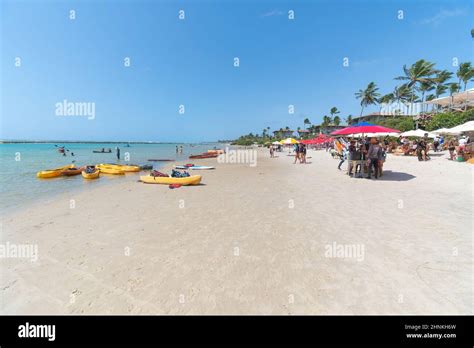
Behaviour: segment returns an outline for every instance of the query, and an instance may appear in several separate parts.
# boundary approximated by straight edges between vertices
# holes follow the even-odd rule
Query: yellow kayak
[[[138,172],[140,171],[140,167],[139,166],[129,165],[111,164],[99,164],[100,166],[109,167],[113,169],[116,169],[121,170],[125,172]]]
[[[145,183],[154,184],[167,184],[194,185],[198,185],[201,181],[201,176],[199,175],[194,175],[192,176],[179,178],[171,177],[162,177],[144,176],[140,176],[140,180]]]
[[[73,168],[75,166],[72,164],[53,169],[49,169],[37,172],[37,174],[36,174],[38,178],[52,178],[61,176],[63,171],[69,168]]]
[[[95,169],[92,173],[87,173],[84,169],[81,173],[83,177],[83,178],[88,179],[95,179],[99,178],[100,172],[100,170],[96,168]]]
[[[120,175],[124,175],[125,173],[123,170],[115,168],[109,167],[110,166],[97,165],[96,168],[98,168],[100,172],[105,174]]]

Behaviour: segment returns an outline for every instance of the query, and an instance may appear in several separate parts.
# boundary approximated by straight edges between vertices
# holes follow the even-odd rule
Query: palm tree
[[[431,91],[435,89],[435,81],[433,80],[431,81],[425,81],[421,83],[420,82],[419,90],[422,94],[421,98],[422,106],[422,114],[424,110],[425,94],[425,93]]]
[[[361,104],[361,111],[360,115],[361,117],[365,106],[376,104],[380,95],[377,91],[379,90],[374,82],[370,82],[365,90],[359,90],[355,95],[357,99],[361,99],[360,106]]]
[[[324,127],[328,126],[331,122],[331,118],[326,115],[323,117],[323,121],[321,125]]]
[[[458,70],[456,74],[459,79],[459,84],[460,86],[462,81],[464,84],[464,91],[466,90],[468,81],[472,79],[474,76],[474,66],[473,68],[470,62],[460,63]]]
[[[438,72],[434,68],[435,63],[431,63],[422,59],[414,63],[409,69],[406,65],[403,66],[404,76],[400,76],[394,79],[408,81],[406,85],[410,88],[412,93],[411,100],[411,106],[413,111],[413,105],[416,94],[415,95],[415,90],[417,85],[431,81],[433,81],[432,75]]]
[[[333,120],[334,125],[339,126],[341,120],[339,116],[335,116]]]
[[[311,123],[309,119],[307,118],[305,118],[304,121],[303,120],[305,127],[307,125],[311,125]]]
[[[335,116],[341,112],[336,108],[338,107],[332,107],[330,110],[331,117],[333,120]]]
[[[348,125],[350,125],[352,122],[352,116],[350,113],[350,116],[349,114],[345,120]]]
[[[385,95],[384,95],[378,99],[379,103],[389,104],[390,103],[394,100],[394,96],[393,93],[389,93]]]
[[[460,88],[460,85],[457,83],[450,83],[449,86],[449,90],[451,99],[450,110],[452,107],[454,99],[453,94],[459,92]]]

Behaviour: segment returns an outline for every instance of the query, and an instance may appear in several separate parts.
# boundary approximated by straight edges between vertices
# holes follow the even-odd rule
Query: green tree
[[[375,104],[378,102],[378,98],[380,95],[377,91],[379,90],[374,82],[370,82],[367,87],[363,90],[359,90],[355,95],[357,99],[360,99],[361,111],[360,116],[362,116],[363,111],[366,106],[370,105]]]
[[[335,116],[333,120],[334,125],[339,126],[339,125],[341,121],[340,117],[339,116]]]
[[[458,70],[456,74],[459,79],[459,84],[460,86],[462,81],[464,84],[464,91],[466,90],[468,81],[472,79],[474,76],[474,69],[471,64],[470,62],[460,63]]]
[[[325,127],[329,125],[331,122],[331,118],[326,115],[323,117],[323,121],[321,125],[321,126]]]
[[[306,125],[311,125],[311,123],[309,119],[307,118],[305,118],[303,122],[304,122],[304,124],[306,129]]]
[[[349,125],[353,122],[352,121],[353,118],[351,114],[347,116],[345,120],[348,125]]]
[[[333,120],[335,116],[341,113],[340,112],[337,108],[338,107],[332,107],[330,110],[331,117]]]
[[[404,76],[400,76],[395,78],[397,80],[402,80],[407,81],[406,86],[410,89],[412,94],[410,102],[413,110],[413,104],[415,100],[416,93],[415,92],[416,88],[422,83],[426,83],[434,81],[433,75],[438,72],[434,67],[435,63],[431,63],[422,59],[414,63],[409,69],[406,65],[403,66]]]

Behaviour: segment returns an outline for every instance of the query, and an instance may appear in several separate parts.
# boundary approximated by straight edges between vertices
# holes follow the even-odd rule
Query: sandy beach
[[[336,169],[338,162],[324,151],[308,151],[310,165],[292,164],[293,159],[284,152],[271,160],[266,150],[259,149],[258,164],[254,167],[244,164],[218,164],[215,159],[193,161],[200,164],[217,166],[215,171],[201,171],[203,185],[172,190],[164,185],[148,185],[133,181],[125,181],[99,187],[90,192],[63,194],[53,202],[35,206],[3,217],[1,243],[34,244],[38,246],[38,259],[5,258],[1,260],[0,297],[2,314],[473,314],[472,165],[447,160],[435,154],[430,162],[418,162],[415,157],[388,156],[383,177],[379,180],[353,179]],[[360,247],[358,257],[328,255],[328,248],[339,245]]]

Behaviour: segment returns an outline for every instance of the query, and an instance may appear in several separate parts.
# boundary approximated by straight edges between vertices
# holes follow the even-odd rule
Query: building
[[[413,119],[414,116],[410,115],[385,114],[379,112],[376,112],[357,117],[352,118],[350,125],[353,125],[362,122],[367,122],[373,124],[377,124],[384,121],[388,119],[401,118],[409,118]]]
[[[311,132],[308,130],[304,129],[301,129],[297,130],[297,131],[299,135],[299,137],[304,137],[310,134]]]

